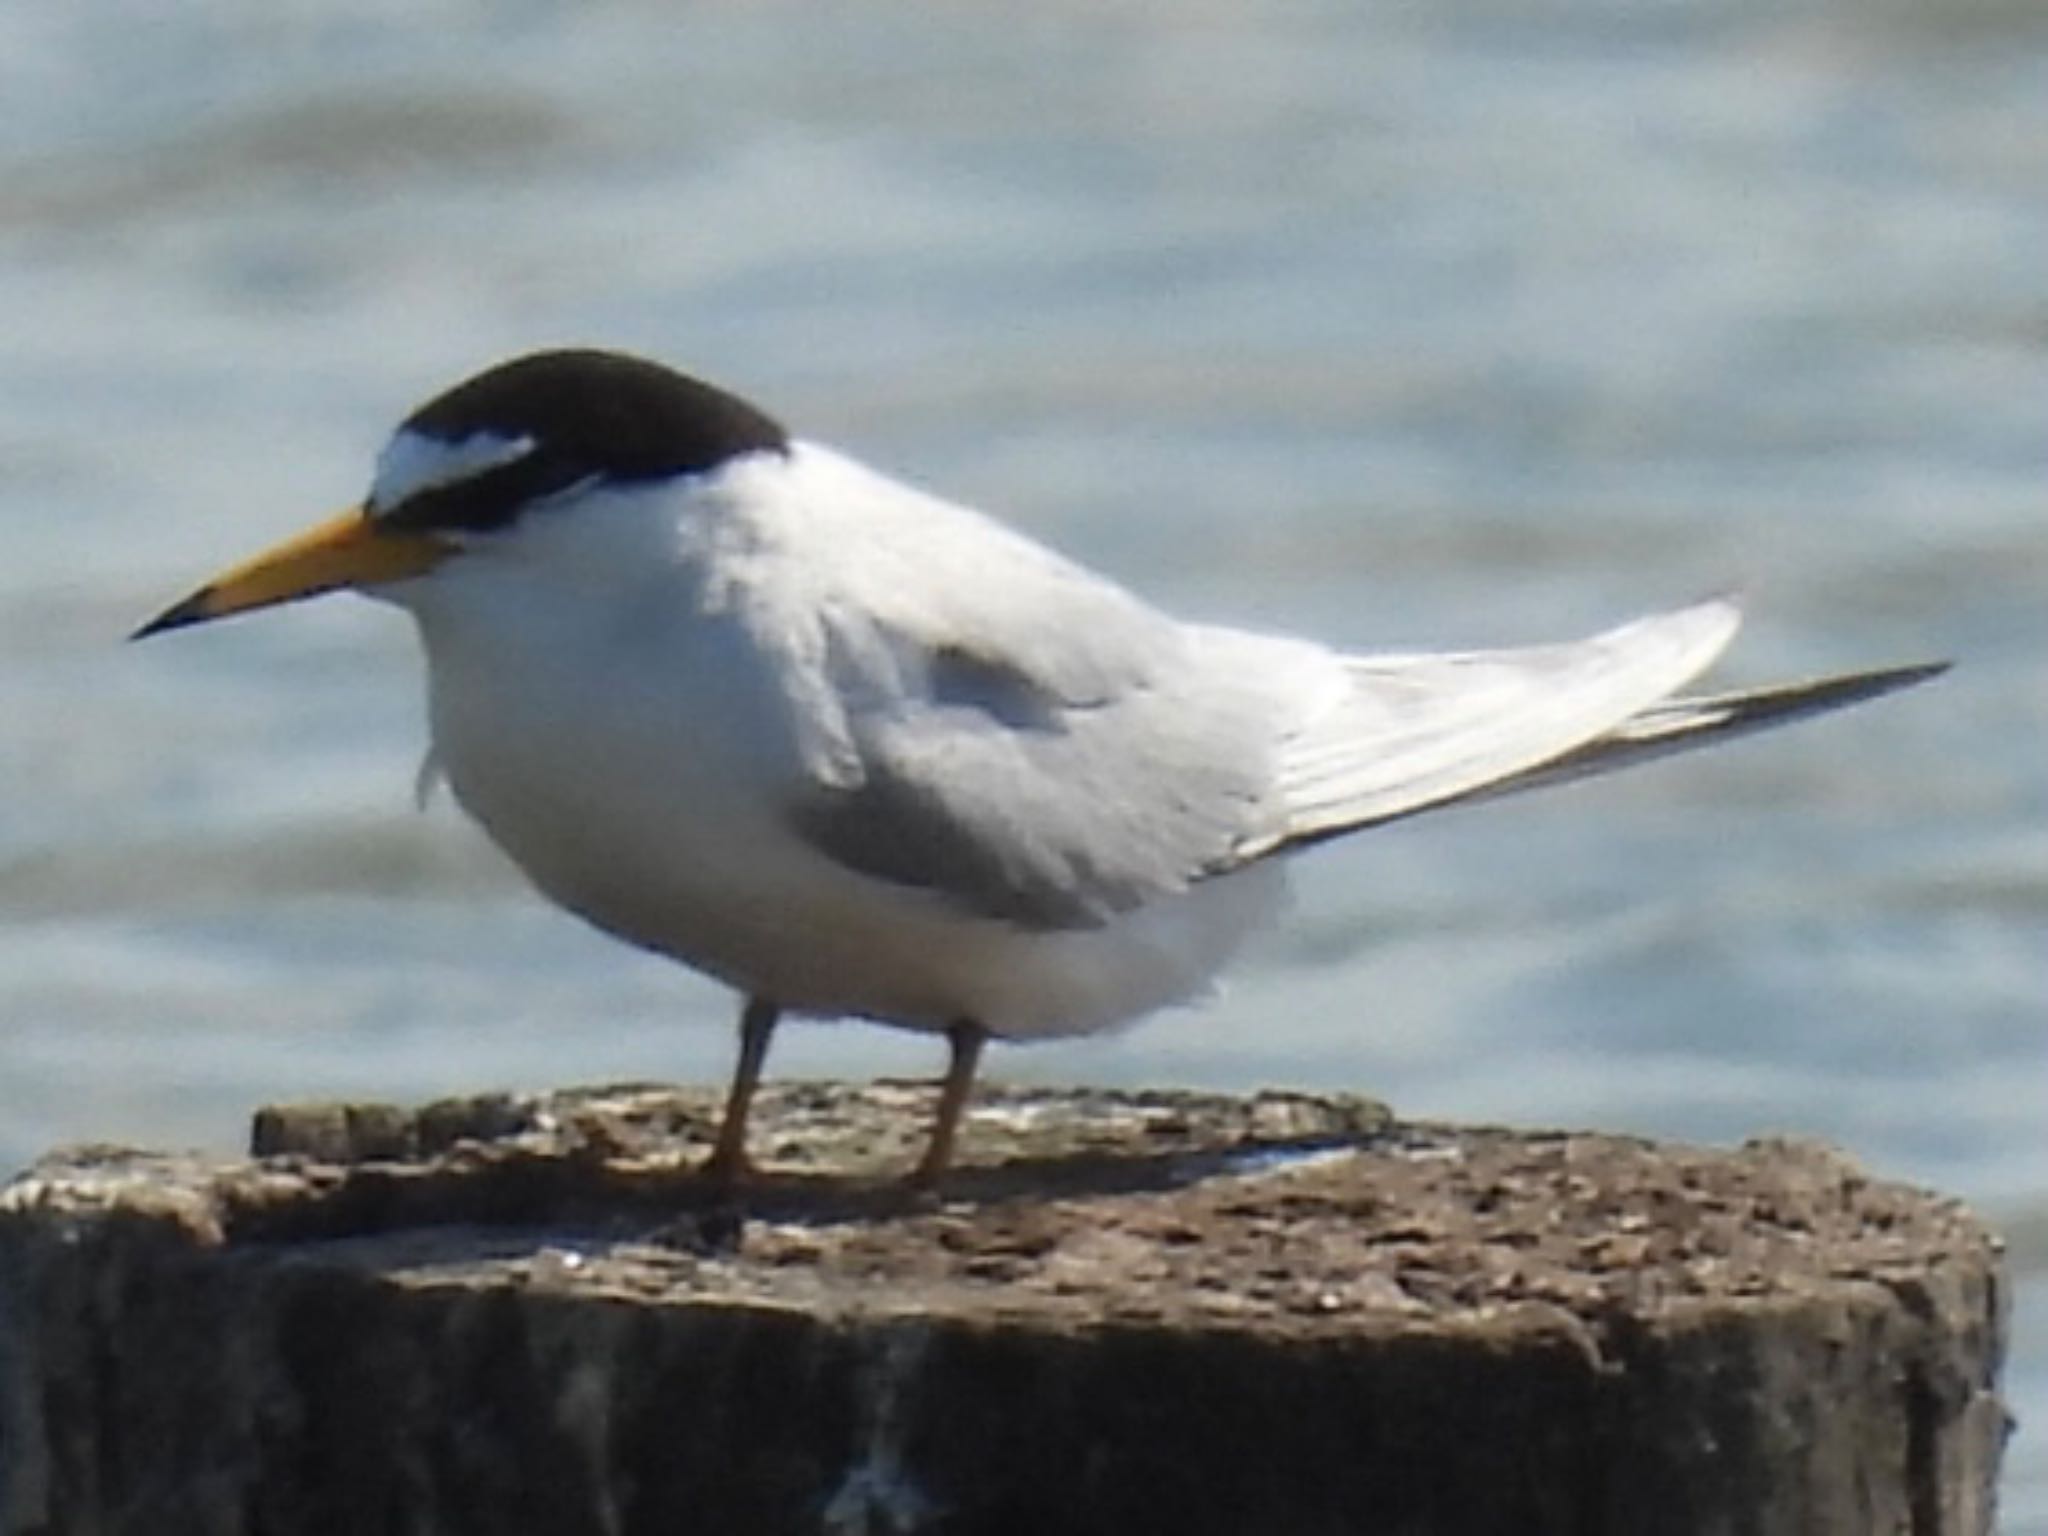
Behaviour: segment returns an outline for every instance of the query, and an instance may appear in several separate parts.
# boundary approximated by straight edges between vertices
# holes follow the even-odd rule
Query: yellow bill
[[[452,552],[455,546],[428,532],[382,525],[356,506],[228,570],[135,631],[132,640],[238,613],[303,599],[338,589],[367,587],[423,574]]]

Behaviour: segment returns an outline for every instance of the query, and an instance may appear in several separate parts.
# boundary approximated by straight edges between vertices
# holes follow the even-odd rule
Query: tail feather
[[[1236,850],[1237,863],[1472,797],[1602,738],[1663,701],[1711,664],[1731,639],[1741,619],[1733,599],[1721,597],[1619,626],[1585,639],[1561,644],[1461,653],[1379,654],[1342,657],[1343,690],[1339,698],[1283,743],[1277,784],[1286,813],[1278,828]]]
[[[1450,804],[1472,802],[1602,774],[1852,705],[1928,680],[1949,668],[1946,662],[1905,666],[1721,694],[1677,695],[1726,646],[1740,619],[1735,603],[1725,596],[1562,645],[1458,654],[1344,657],[1349,685],[1345,699],[1287,744],[1280,780],[1289,814],[1280,830],[1239,847],[1234,863],[1296,849]]]

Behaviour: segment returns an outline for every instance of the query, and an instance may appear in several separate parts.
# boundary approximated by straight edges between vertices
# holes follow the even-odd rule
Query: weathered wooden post
[[[1983,1536],[2006,1422],[1996,1391],[2005,1315],[1996,1241],[1957,1203],[1867,1178],[1832,1152],[1783,1142],[1716,1151],[1608,1137],[1396,1124],[1374,1104],[1342,1098],[989,1090],[971,1122],[963,1167],[941,1201],[909,1202],[874,1177],[909,1160],[920,1090],[812,1085],[767,1090],[757,1115],[776,1173],[739,1211],[684,1174],[716,1111],[710,1095],[643,1088],[393,1108],[308,1106],[258,1116],[258,1160],[228,1163],[100,1149],[60,1152],[17,1179],[0,1200],[0,1519],[17,1536],[311,1536],[315,1533],[1232,1533],[1494,1533]]]

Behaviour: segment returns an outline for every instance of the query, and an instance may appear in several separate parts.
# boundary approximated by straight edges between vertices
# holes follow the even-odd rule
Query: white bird
[[[1740,616],[1722,597],[1563,644],[1454,653],[1347,654],[1307,641],[1181,621],[975,511],[924,494],[785,430],[754,405],[647,360],[584,349],[530,354],[475,376],[416,410],[387,442],[364,503],[224,574],[138,631],[138,637],[345,587],[398,605],[416,620],[428,670],[431,756],[459,801],[543,893],[604,931],[707,972],[744,995],[739,1057],[708,1172],[735,1181],[747,1172],[747,1112],[780,1014],[850,1015],[947,1036],[951,1059],[917,1182],[942,1175],[984,1042],[1091,1033],[1198,995],[1282,897],[1286,857],[1313,843],[1454,802],[1584,776],[1869,698],[1932,676],[1942,664],[1888,669],[1735,694],[1673,697],[1729,643]]]

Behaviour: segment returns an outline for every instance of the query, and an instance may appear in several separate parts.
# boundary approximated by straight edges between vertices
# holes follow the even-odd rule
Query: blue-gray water
[[[0,10],[0,1162],[76,1138],[234,1146],[256,1101],[726,1072],[731,1003],[710,985],[587,934],[531,897],[448,805],[410,809],[421,702],[410,636],[393,613],[342,599],[130,649],[121,634],[217,566],[358,495],[383,432],[417,399],[507,351],[571,339],[637,347],[738,387],[815,436],[1006,515],[1178,609],[1372,646],[1552,639],[1739,580],[1754,617],[1721,675],[1737,681],[1942,655],[1962,662],[1941,684],[1841,718],[1626,778],[1389,829],[1303,861],[1299,909],[1214,1004],[1107,1040],[997,1054],[995,1072],[1058,1081],[1350,1085],[1416,1113],[1732,1140],[1789,1130],[1838,1140],[1879,1171],[1967,1194],[2007,1230],[2020,1283],[2007,1530],[2048,1533],[2048,197],[2048,16],[2018,0],[1862,0],[1108,6],[193,4],[126,2]],[[936,1048],[863,1027],[790,1031],[773,1065],[788,1074],[929,1071]]]

